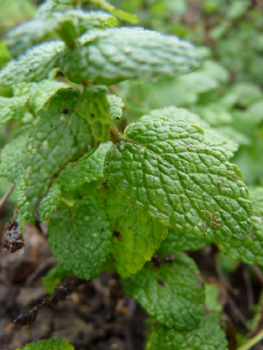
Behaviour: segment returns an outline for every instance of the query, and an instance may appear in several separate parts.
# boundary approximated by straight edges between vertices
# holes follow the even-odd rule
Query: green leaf
[[[13,60],[8,63],[6,67],[0,71],[0,85],[7,86],[11,86],[14,84],[26,81],[26,82],[35,81],[40,81],[48,77],[48,75],[53,68],[57,67],[57,63],[58,59],[62,53],[65,46],[63,42],[54,41],[52,42],[46,43],[36,46],[31,49],[27,50],[24,55],[20,55],[17,60]]]
[[[167,107],[157,110],[152,111],[147,115],[143,118],[155,119],[159,119],[161,114],[161,116],[170,119],[173,123],[180,120],[184,120],[188,122],[201,127],[204,131],[204,140],[203,142],[210,146],[223,152],[227,155],[228,159],[230,159],[238,149],[238,144],[232,141],[221,133],[216,129],[211,127],[197,115],[184,108],[177,108],[173,106],[169,106],[171,107]]]
[[[109,139],[109,131],[110,117],[108,113],[108,103],[105,96],[105,92],[98,89],[88,89],[82,94],[71,89],[61,89],[46,103],[43,109],[39,110],[27,143],[27,155],[23,161],[23,165],[26,171],[25,178],[26,186],[26,196],[35,207],[39,197],[47,192],[52,182],[53,177],[58,176],[61,170],[71,161],[77,160],[86,153],[89,145],[95,146],[99,143]]]
[[[104,173],[111,187],[128,200],[139,208],[146,210],[151,216],[166,226],[174,227],[177,231],[184,231],[209,239],[215,237],[220,241],[227,241],[233,237],[241,238],[247,235],[251,228],[249,221],[251,209],[251,204],[248,200],[248,192],[241,178],[241,173],[237,166],[228,162],[226,154],[220,150],[206,144],[203,130],[198,126],[183,120],[177,120],[173,121],[160,115],[159,119],[143,118],[139,122],[131,124],[126,128],[123,140],[114,144],[106,156]]]
[[[220,312],[224,311],[223,310],[223,308],[219,301],[219,288],[215,285],[211,283],[205,283],[205,292],[206,298],[205,302],[206,306],[209,311]]]
[[[107,99],[109,103],[110,106],[109,113],[111,117],[111,119],[117,128],[122,118],[123,111],[123,107],[125,107],[123,100],[119,97],[115,95],[111,94],[112,95],[107,95]]]
[[[26,111],[25,105],[28,99],[27,96],[15,97],[8,98],[0,96],[0,124],[8,122],[10,120],[17,120],[22,119]]]
[[[220,317],[216,315],[212,314],[207,314],[202,320],[199,327],[189,332],[186,331],[182,332],[177,331],[174,329],[169,329],[159,325],[154,329],[147,343],[146,350],[202,350],[227,350],[228,348],[227,342],[225,334],[220,325]]]
[[[25,221],[24,220],[28,221],[32,224],[36,223],[35,222],[34,214],[35,208],[33,207],[28,199],[25,194],[26,186],[25,180],[24,179],[21,175],[17,181],[17,206],[20,212],[21,216],[21,221]]]
[[[109,229],[109,224],[105,214],[99,203],[94,198],[90,197],[82,200],[75,201],[73,208],[61,208],[57,217],[51,217],[48,229],[48,240],[51,246],[52,253],[56,256],[59,264],[69,271],[73,272],[79,278],[88,280],[97,277],[103,269],[109,253],[111,238],[111,233]]]
[[[62,279],[69,276],[70,275],[69,271],[65,270],[65,268],[61,265],[57,265],[51,269],[47,274],[46,276],[42,278],[42,284],[48,294],[53,294],[55,288],[60,284]]]
[[[22,164],[25,154],[25,150],[26,144],[28,137],[28,133],[26,132],[17,136],[7,144],[4,147],[1,151],[0,160],[0,171],[10,182],[17,183],[20,176],[24,173],[24,169]]]
[[[120,197],[115,193],[111,191],[106,200],[106,209],[114,232],[112,242],[111,251],[117,272],[123,277],[128,277],[142,268],[146,261],[149,261],[160,244],[162,240],[166,237],[167,229],[149,216],[145,211],[140,211],[134,206]]]
[[[80,186],[84,184],[98,179],[103,177],[103,171],[105,156],[110,147],[111,142],[101,144],[98,148],[94,153],[85,155],[79,160],[77,162],[68,164],[60,173],[55,181],[60,184],[62,191],[66,192]]]
[[[17,350],[74,350],[74,347],[67,342],[59,338],[56,339],[42,340],[41,340],[35,343],[30,343],[25,346],[26,347],[20,348],[15,349]]]
[[[24,23],[9,32],[7,36],[7,45],[13,57],[16,57],[27,49],[39,43],[52,38],[52,34],[56,33],[64,41],[69,44],[73,42],[73,46],[75,39],[85,33],[86,31],[95,27],[102,27],[113,26],[117,24],[116,18],[106,12],[98,11],[86,12],[79,9],[71,9],[63,12],[58,12],[58,11],[51,13],[49,17],[44,19],[38,18],[32,20]]]
[[[253,225],[251,233],[240,239],[232,239],[228,242],[221,241],[223,242],[218,243],[216,239],[215,242],[219,247],[222,252],[227,255],[238,261],[241,261],[247,264],[252,265],[257,264],[263,266],[263,257],[262,253],[263,249],[263,204],[262,206],[263,198],[263,192],[262,188],[258,188],[251,192],[251,199],[253,206],[253,215],[251,218],[252,225]]]
[[[174,263],[163,263],[160,268],[155,267],[153,263],[148,263],[135,275],[122,281],[126,292],[142,305],[146,310],[150,316],[156,318],[163,325],[179,330],[190,330],[197,327],[203,316],[204,312],[204,306],[205,296],[203,288],[200,285],[198,269],[193,260],[182,253],[178,252],[174,254]]]
[[[30,98],[29,101],[29,108],[35,112],[44,107],[45,103],[60,89],[69,87],[68,86],[68,85],[64,83],[50,80],[44,80],[38,83],[34,83],[30,84],[29,89]]]
[[[181,232],[174,229],[169,229],[167,237],[161,245],[157,252],[157,255],[162,254],[162,255],[167,254],[172,254],[176,252],[177,251],[188,251],[186,250],[194,251],[204,247],[210,245],[211,242],[203,238],[198,237],[190,233],[186,233],[182,231]]]
[[[60,203],[61,193],[60,187],[57,183],[53,183],[47,195],[41,200],[39,210],[39,218],[41,222],[48,220],[58,207]]]
[[[254,216],[263,217],[263,187],[258,187],[250,191],[250,198],[252,202],[253,206],[253,214]]]
[[[177,73],[184,73],[198,66],[199,62],[195,48],[188,42],[180,39],[174,36],[162,35],[159,33],[134,27],[136,28],[116,28],[105,30],[95,30],[80,38],[80,45],[73,51],[69,51],[64,54],[60,61],[60,67],[70,80],[78,83],[82,81],[92,81],[98,83],[111,85],[126,79],[147,78],[153,78],[161,76],[173,76]]]

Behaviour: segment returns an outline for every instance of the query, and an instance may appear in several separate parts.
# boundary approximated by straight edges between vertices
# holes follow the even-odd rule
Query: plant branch
[[[248,350],[250,349],[255,345],[261,340],[262,340],[263,336],[263,330],[261,330],[258,334],[251,339],[245,344],[238,348],[237,350]]]
[[[0,208],[2,208],[2,207],[11,194],[14,189],[16,185],[14,184],[12,184],[8,190],[1,199],[0,202]]]
[[[123,140],[123,139],[117,130],[114,126],[115,125],[111,125],[110,128],[110,140],[114,143],[116,143],[122,140]]]

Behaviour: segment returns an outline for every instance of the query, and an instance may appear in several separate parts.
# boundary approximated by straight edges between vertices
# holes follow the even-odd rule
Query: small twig
[[[250,267],[256,275],[260,282],[263,288],[263,275],[261,271],[258,266],[254,265]]]
[[[263,336],[263,330],[261,330],[258,334],[251,339],[245,344],[238,348],[237,350],[248,350],[250,349],[255,345],[261,340],[262,340]]]
[[[245,328],[246,329],[248,329],[246,319],[245,317],[239,309],[236,304],[234,300],[230,295],[228,291],[229,290],[233,289],[226,277],[225,277],[223,273],[219,262],[218,255],[215,258],[215,265],[218,277],[224,288],[226,292],[227,300],[227,302],[231,308],[232,311],[240,322]]]
[[[247,270],[248,269],[244,266],[242,270],[242,273],[246,288],[247,292],[248,307],[250,311],[251,309],[255,303],[254,296],[253,286],[252,285],[251,280],[248,274]]]
[[[8,190],[1,199],[0,202],[0,208],[2,208],[2,207],[11,194],[14,189],[16,185],[14,184],[12,184]]]

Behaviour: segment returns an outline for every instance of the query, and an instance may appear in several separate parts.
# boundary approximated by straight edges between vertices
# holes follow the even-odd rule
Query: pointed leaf
[[[259,265],[263,266],[263,206],[263,191],[261,187],[260,187],[251,192],[251,199],[253,206],[253,215],[251,219],[253,227],[252,228],[252,232],[241,239],[232,239],[228,242],[220,242],[219,244],[217,240],[213,241],[219,246],[220,250],[234,259],[245,263],[251,265]]]
[[[111,251],[117,272],[123,277],[128,277],[142,268],[145,262],[149,261],[160,244],[167,234],[167,228],[166,228],[148,215],[144,211],[140,211],[134,206],[117,195],[116,193],[112,192],[107,196],[106,206],[107,214],[111,222],[114,233],[112,242]]]
[[[237,166],[228,162],[225,153],[212,147],[204,142],[204,131],[199,127],[183,120],[173,121],[162,116],[158,119],[143,118],[140,122],[131,124],[126,128],[124,140],[118,142],[111,148],[106,156],[105,165],[105,177],[109,178],[109,183],[111,187],[139,208],[145,209],[150,215],[158,220],[164,225],[173,227],[177,230],[210,239],[215,236],[219,241],[226,241],[233,237],[244,237],[251,229],[249,218],[251,210],[251,204],[248,200],[248,192],[241,178],[241,173]]]
[[[63,51],[64,47],[64,42],[54,41],[53,42],[45,43],[41,45],[33,47],[33,48],[26,51],[24,55],[19,56],[17,60],[13,60],[9,62],[5,68],[0,72],[0,85],[8,86],[25,81],[27,82],[34,81],[40,81],[48,77],[48,75],[53,68],[57,67],[57,61],[59,57]]]
[[[174,76],[175,73],[184,73],[198,66],[199,63],[195,49],[189,42],[182,40],[174,36],[164,35],[153,31],[145,30],[141,28],[115,28],[111,29],[93,31],[88,34],[81,37],[79,46],[73,51],[65,52],[60,61],[60,67],[70,80],[77,82],[88,81],[111,85],[126,79],[145,78],[152,78],[160,76]]]
[[[188,332],[186,331],[180,332],[173,329],[169,329],[159,325],[154,329],[147,343],[146,350],[202,350],[227,350],[228,348],[227,342],[225,334],[220,325],[220,317],[216,315],[212,314],[207,314],[202,320],[198,328]]]
[[[73,272],[75,276],[88,280],[97,277],[103,269],[109,253],[111,238],[111,234],[106,216],[99,203],[94,198],[90,197],[75,202],[73,208],[61,208],[58,217],[51,217],[48,232],[48,238],[53,254],[57,257],[58,263],[63,265],[68,270]]]
[[[238,149],[238,145],[227,137],[222,134],[218,130],[213,128],[198,116],[197,114],[193,113],[186,109],[182,108],[177,108],[173,106],[169,106],[171,107],[166,107],[162,109],[153,110],[147,115],[142,118],[159,119],[160,115],[171,120],[171,121],[176,122],[174,121],[184,120],[188,122],[201,127],[204,131],[204,140],[203,142],[210,146],[223,152],[227,155],[228,159],[231,158]]]
[[[13,57],[16,57],[27,49],[39,43],[47,40],[52,37],[52,34],[56,33],[63,39],[67,33],[66,43],[69,40],[73,40],[83,34],[87,30],[96,27],[116,26],[116,18],[106,12],[98,11],[85,12],[79,9],[73,9],[62,12],[58,11],[51,13],[49,17],[44,19],[39,18],[23,23],[11,31],[7,35],[7,43],[9,50]]]
[[[96,146],[99,142],[108,140],[109,136],[109,131],[110,117],[108,113],[108,104],[105,96],[105,92],[94,91],[93,89],[85,91],[81,96],[79,92],[70,89],[61,89],[46,103],[43,109],[39,110],[27,143],[27,155],[23,161],[23,165],[26,171],[25,179],[26,185],[26,196],[30,201],[33,206],[36,206],[39,197],[47,192],[51,184],[54,177],[58,176],[60,172],[70,161],[77,160],[86,153],[89,145]]]
[[[1,151],[0,160],[0,171],[10,182],[17,183],[20,176],[24,173],[24,169],[22,163],[25,155],[26,143],[28,138],[28,134],[26,131],[17,136],[7,144],[4,147]]]
[[[84,184],[98,179],[103,177],[103,171],[105,156],[110,147],[111,143],[109,142],[100,145],[96,151],[92,155],[88,154],[82,157],[79,161],[72,163],[68,164],[61,172],[55,181],[60,184],[62,191],[66,192],[80,186]]]
[[[57,183],[53,183],[47,195],[41,200],[39,210],[39,216],[40,222],[42,222],[48,220],[58,207],[60,203],[61,193],[60,187]]]
[[[163,263],[160,268],[155,267],[153,263],[148,263],[135,275],[130,278],[123,280],[125,291],[143,306],[151,317],[157,318],[160,323],[178,330],[190,330],[198,326],[204,313],[204,306],[205,296],[203,288],[200,285],[198,269],[193,260],[182,253],[174,253],[174,263]]]
[[[27,96],[15,97],[8,98],[0,96],[0,124],[5,123],[10,120],[17,120],[22,119],[26,111],[25,105],[28,99]]]
[[[169,229],[167,237],[161,245],[157,252],[157,255],[162,254],[173,254],[177,251],[189,251],[187,250],[193,251],[197,250],[206,246],[208,246],[212,243],[207,240],[203,238],[198,237],[190,233],[186,233],[182,231],[178,231],[174,229]]]

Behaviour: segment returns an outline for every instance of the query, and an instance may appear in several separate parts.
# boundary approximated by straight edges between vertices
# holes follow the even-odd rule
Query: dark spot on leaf
[[[53,128],[53,125],[51,123],[50,127]]]
[[[122,241],[122,236],[120,232],[116,231],[114,231],[113,235],[119,240],[117,241]]]
[[[160,286],[163,287],[165,286],[165,282],[161,279],[157,279],[159,280],[157,281]]]
[[[222,186],[224,184],[220,181],[219,180],[218,185]]]
[[[151,261],[155,264],[153,265],[157,268],[160,268],[161,267],[163,262],[161,258],[157,255],[154,255],[151,259]]]
[[[32,72],[32,70],[33,69],[29,68],[29,72]]]
[[[62,111],[63,114],[68,114],[69,110],[68,108],[64,108]]]
[[[64,77],[65,76],[61,70],[58,70],[56,74],[56,77]]]
[[[208,219],[211,219],[211,214],[208,212],[205,214]]]
[[[95,114],[94,116],[94,113],[91,113],[91,117],[94,118]]]
[[[174,256],[170,254],[166,254],[166,256],[164,258],[164,262],[167,263],[173,263],[175,259],[174,260]]]

